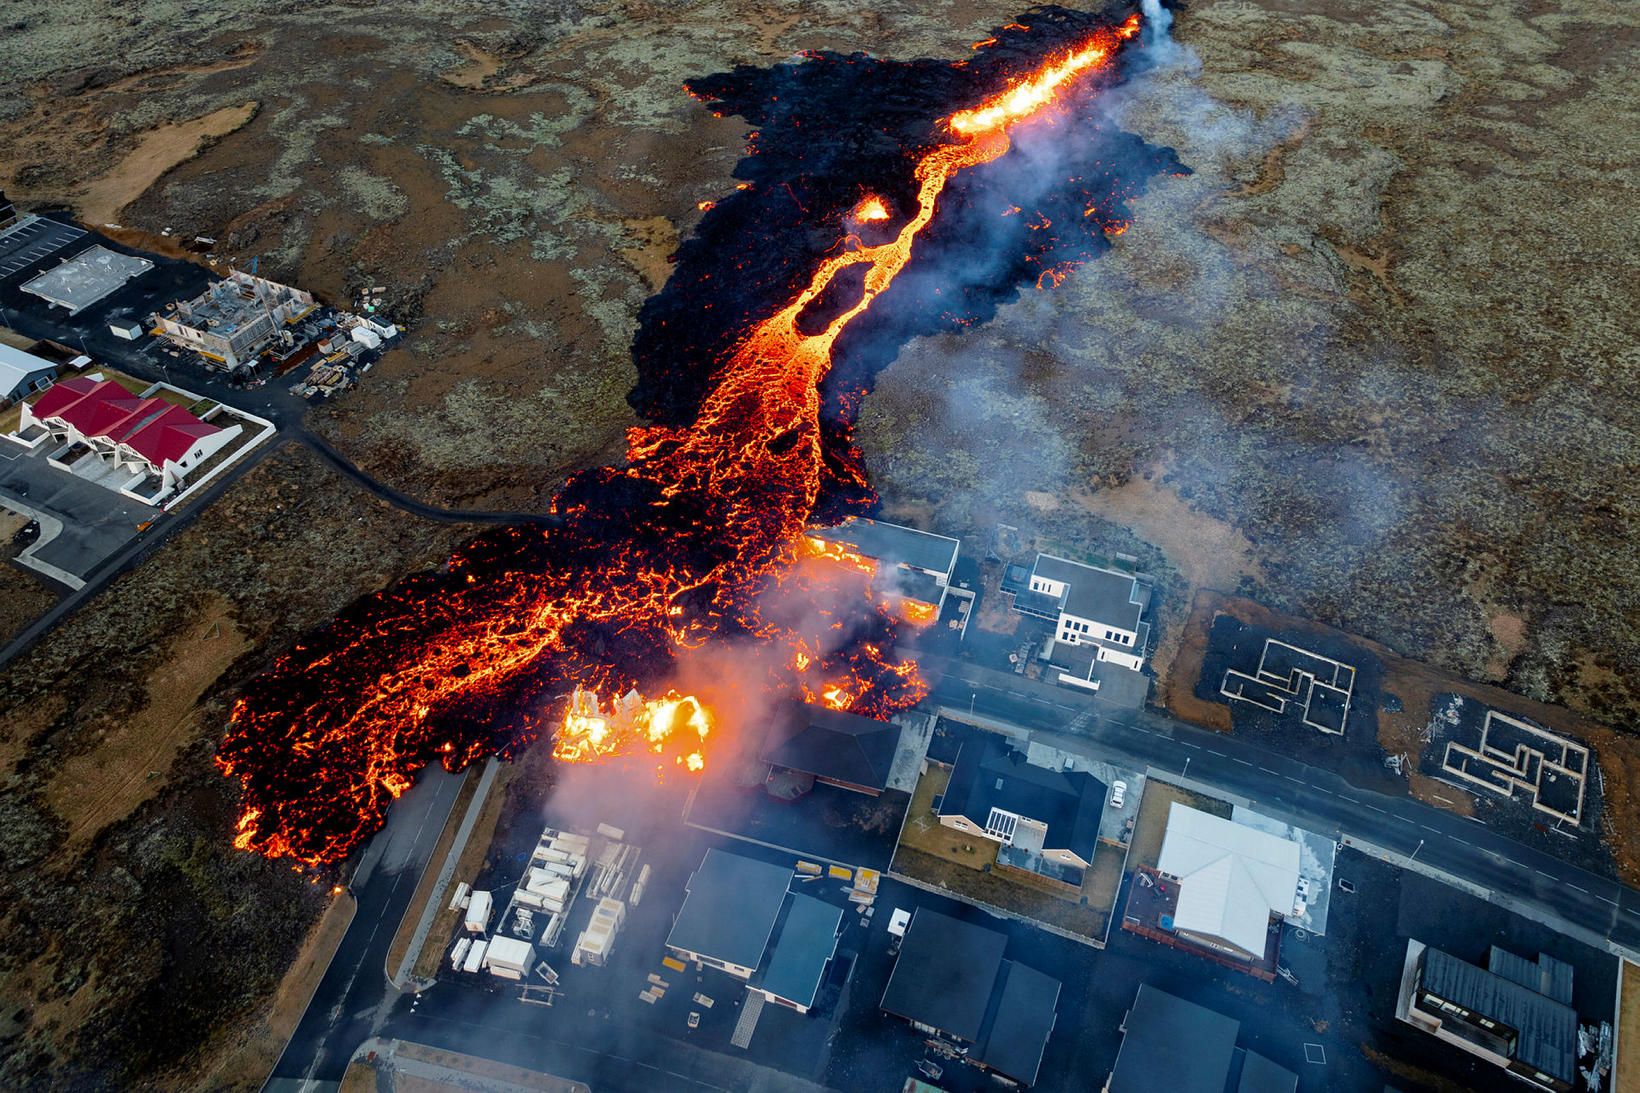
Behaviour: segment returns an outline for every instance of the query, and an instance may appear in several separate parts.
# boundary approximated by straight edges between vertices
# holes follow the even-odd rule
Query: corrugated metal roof
[[[1512,980],[1432,947],[1425,949],[1422,986],[1434,995],[1518,1030],[1515,1058],[1564,1082],[1574,1081],[1578,1017],[1571,1007]]]

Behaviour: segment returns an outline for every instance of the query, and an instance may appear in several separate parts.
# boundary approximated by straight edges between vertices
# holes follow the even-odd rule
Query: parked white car
[[[1312,889],[1308,878],[1300,877],[1297,884],[1294,905],[1290,917],[1302,917],[1306,912]]]
[[[1121,808],[1124,806],[1127,784],[1123,781],[1118,780],[1113,783],[1109,803],[1109,807],[1114,808]]]

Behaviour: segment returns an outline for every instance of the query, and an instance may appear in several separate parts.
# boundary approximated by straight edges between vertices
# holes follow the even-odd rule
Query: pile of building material
[[[614,942],[625,917],[625,903],[613,898],[605,897],[600,899],[587,928],[581,933],[571,957],[572,963],[578,966],[585,964],[600,966],[605,965]]]
[[[850,901],[863,907],[869,907],[873,904],[877,894],[880,880],[880,871],[861,867],[855,873],[852,886],[849,890],[848,897]]]

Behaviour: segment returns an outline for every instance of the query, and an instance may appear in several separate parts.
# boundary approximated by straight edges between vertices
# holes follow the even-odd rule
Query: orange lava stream
[[[345,708],[320,697],[305,708],[254,708],[241,698],[217,765],[250,784],[244,752],[279,745],[294,753],[347,756],[350,784],[310,787],[307,798],[279,800],[277,821],[249,801],[237,827],[236,846],[313,865],[340,860],[378,823],[387,804],[406,790],[427,746],[434,711],[462,710],[464,700],[499,694],[562,656],[586,686],[619,695],[632,679],[566,640],[566,631],[586,619],[667,634],[678,649],[695,649],[708,642],[726,617],[754,634],[786,642],[795,667],[820,661],[821,650],[797,635],[763,624],[746,594],[800,563],[854,566],[848,558],[832,558],[804,534],[822,488],[821,388],[838,335],[884,292],[911,260],[913,241],[932,219],[946,183],[959,172],[997,159],[1010,147],[1008,129],[1044,111],[1071,80],[1100,68],[1139,27],[1137,15],[1028,75],[994,97],[946,120],[953,141],[928,150],[915,167],[916,206],[889,240],[838,252],[824,261],[799,295],[753,328],[721,368],[691,427],[636,427],[629,433],[627,466],[608,473],[659,489],[657,508],[681,497],[705,509],[706,562],[696,553],[616,541],[599,571],[510,573],[511,590],[471,610],[458,599],[431,606],[408,641],[399,632],[377,635],[407,645],[364,693],[348,696]],[[804,334],[798,320],[840,274],[864,266],[860,297],[817,332]],[[872,684],[860,673],[801,689],[807,699],[842,709],[858,703]],[[345,794],[362,814],[356,831],[314,833],[334,811],[333,794]],[[434,748],[453,769],[480,757],[487,748],[433,737]],[[603,754],[583,732],[560,749],[563,759],[597,760]],[[915,664],[890,661],[882,649],[867,644],[866,653],[902,680],[915,680]],[[521,729],[562,730],[564,723],[543,710],[521,716]],[[890,217],[878,201],[883,217],[868,216],[886,231]],[[273,670],[300,671],[288,657]],[[578,510],[559,512],[573,525]],[[687,768],[702,765],[696,752]]]

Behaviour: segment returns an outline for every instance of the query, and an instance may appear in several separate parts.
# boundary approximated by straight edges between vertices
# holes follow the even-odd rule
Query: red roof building
[[[156,499],[174,491],[185,473],[225,446],[241,429],[237,425],[225,429],[208,423],[163,398],[135,396],[118,382],[79,376],[55,384],[31,404],[24,403],[25,427],[33,421],[45,426],[58,440],[86,445],[114,467],[128,467],[137,475],[149,474],[162,480],[151,496]]]

